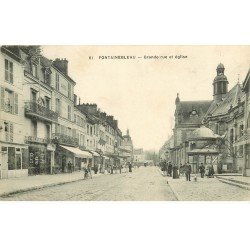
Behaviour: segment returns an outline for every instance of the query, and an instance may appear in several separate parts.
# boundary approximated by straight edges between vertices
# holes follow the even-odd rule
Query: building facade
[[[244,149],[243,154],[244,158],[243,175],[246,176],[250,176],[250,68],[243,83],[243,89],[246,95],[245,102],[245,106],[244,125],[244,130],[243,139],[242,141]]]
[[[237,172],[246,175],[249,163],[248,158],[249,153],[248,144],[248,126],[249,94],[249,71],[242,86],[239,82],[228,92],[228,81],[225,73],[225,69],[224,65],[220,63],[216,69],[216,75],[213,82],[213,100],[209,101],[195,101],[181,102],[178,94],[175,102],[176,106],[175,115],[175,126],[173,130],[174,145],[169,151],[170,158],[173,163],[177,165],[184,164],[188,162],[192,164],[194,172],[197,172],[197,166],[202,162],[206,164],[212,164],[217,172]],[[197,136],[193,136],[202,132],[203,135]]]
[[[24,176],[28,176],[28,146],[25,140],[25,131],[27,130],[24,119],[24,108],[23,104],[24,96],[24,76],[23,71],[24,63],[22,59],[14,53],[5,47],[1,47],[0,56],[0,146],[0,178],[7,178]]]

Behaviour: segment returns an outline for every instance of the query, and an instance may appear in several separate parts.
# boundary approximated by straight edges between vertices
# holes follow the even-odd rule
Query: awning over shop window
[[[71,147],[67,146],[63,146],[61,145],[59,146],[69,151],[75,155],[75,157],[82,158],[92,158],[92,154],[86,151],[81,150],[78,148]]]
[[[99,154],[98,153],[94,151],[90,151],[93,156],[95,156],[99,157],[101,155]]]

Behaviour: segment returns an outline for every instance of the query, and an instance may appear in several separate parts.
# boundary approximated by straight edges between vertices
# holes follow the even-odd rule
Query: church
[[[225,72],[225,67],[221,62],[216,69],[216,75],[213,82],[213,99],[201,101],[181,101],[178,93],[175,102],[176,107],[175,112],[175,126],[173,130],[174,144],[170,151],[171,161],[178,166],[187,163],[191,164],[193,173],[198,173],[198,168],[201,163],[213,165],[216,172],[221,173],[242,173],[244,168],[244,146],[241,142],[244,137],[244,130],[245,94],[243,90],[243,86],[239,82],[228,92],[228,81]]]

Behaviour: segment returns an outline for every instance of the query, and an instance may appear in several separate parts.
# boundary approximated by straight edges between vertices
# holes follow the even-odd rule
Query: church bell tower
[[[228,91],[228,82],[227,78],[224,74],[225,69],[223,64],[221,62],[217,67],[216,72],[217,70],[217,75],[214,80],[213,83],[213,98],[214,100],[219,102],[220,101],[224,98]]]

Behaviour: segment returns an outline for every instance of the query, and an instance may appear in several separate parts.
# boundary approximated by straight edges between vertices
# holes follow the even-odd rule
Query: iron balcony
[[[25,102],[25,114],[27,117],[34,118],[42,120],[49,122],[58,122],[58,114],[55,112],[44,106],[37,103],[33,101],[27,101],[29,102]]]

